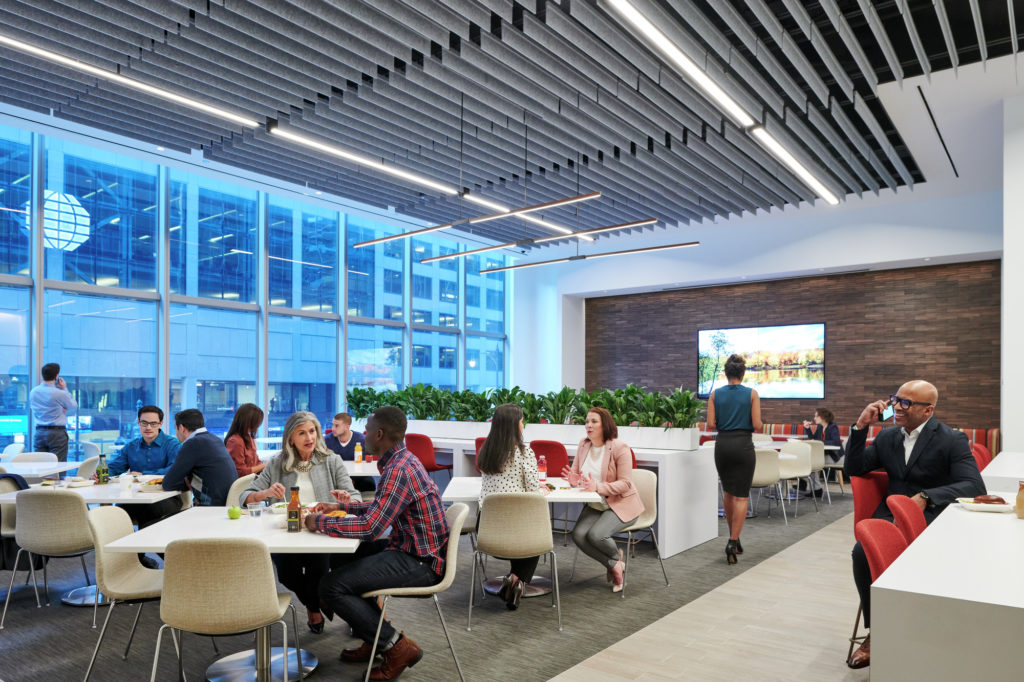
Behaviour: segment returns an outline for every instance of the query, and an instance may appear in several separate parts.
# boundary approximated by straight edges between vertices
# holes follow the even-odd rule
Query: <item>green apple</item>
[[[241,508],[237,506],[232,506],[228,508],[227,513],[229,518],[235,520],[241,518],[242,514]]]

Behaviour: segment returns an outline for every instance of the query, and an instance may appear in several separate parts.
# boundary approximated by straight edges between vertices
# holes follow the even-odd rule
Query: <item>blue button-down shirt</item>
[[[141,436],[131,441],[122,447],[120,451],[109,460],[108,467],[111,475],[119,475],[123,473],[136,471],[145,474],[151,474],[164,475],[174,461],[181,444],[177,439],[169,436],[161,431],[151,443],[147,444]]]
[[[67,420],[66,415],[67,411],[77,409],[77,403],[72,395],[66,390],[57,388],[54,384],[41,383],[31,390],[29,396],[30,406],[36,425],[57,426],[66,426]]]

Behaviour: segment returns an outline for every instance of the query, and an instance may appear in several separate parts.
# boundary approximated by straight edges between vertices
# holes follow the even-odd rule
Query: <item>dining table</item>
[[[1024,452],[1018,452],[1002,451],[981,471],[981,476],[988,490],[996,490],[1013,491],[1014,498],[1021,482],[1024,482]]]
[[[13,461],[4,461],[0,466],[7,474],[16,474],[28,478],[40,478],[78,469],[83,462],[71,462]]]
[[[257,518],[245,513],[238,519],[229,518],[226,507],[192,507],[106,545],[107,551],[131,553],[164,552],[169,544],[177,539],[255,538],[264,543],[271,553],[354,553],[359,546],[359,540],[338,538],[303,530],[297,533],[289,533],[285,528],[286,514],[273,513],[270,507],[262,509]],[[267,682],[272,679],[282,679],[285,665],[284,648],[270,646],[269,634],[265,628],[257,631],[256,648],[229,655],[214,662],[206,671],[206,679],[215,680],[255,679],[259,682]],[[318,660],[312,652],[303,649],[301,656],[303,673],[307,675],[317,668]],[[298,655],[292,649],[287,659],[288,679],[299,679]]]

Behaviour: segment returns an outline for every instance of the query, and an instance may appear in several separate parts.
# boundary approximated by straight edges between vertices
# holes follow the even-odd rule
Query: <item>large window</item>
[[[226,433],[238,405],[248,402],[256,402],[257,313],[176,304],[170,307],[170,354],[169,367],[170,389],[169,403],[172,413],[188,408],[196,408],[203,412],[208,430],[221,435]]]
[[[397,327],[389,327],[374,325],[348,324],[347,368],[347,381],[349,387],[372,387],[379,390],[401,388],[404,384],[402,377],[403,358],[402,347],[402,329]]]
[[[347,225],[348,315],[369,318],[402,320],[404,310],[403,283],[406,247],[405,240],[398,240],[357,248],[354,244],[397,233],[399,229],[362,218],[349,217]]]
[[[155,302],[92,296],[49,290],[45,294],[44,362],[59,362],[62,375],[79,406],[73,420],[69,418],[69,435],[73,443],[88,440],[98,444],[103,452],[109,452],[137,435],[137,408],[156,402],[156,306]],[[77,447],[73,444],[68,457],[75,458]]]
[[[323,426],[329,424],[336,411],[336,339],[338,326],[336,322],[301,317],[271,315],[269,319],[268,354],[269,363],[268,378],[269,429],[271,433],[281,433],[286,419],[295,411],[304,410],[314,412]]]
[[[480,256],[470,256],[466,258],[466,280],[467,330],[480,331],[495,333],[504,333],[505,329],[504,323],[505,272],[480,274],[479,270],[500,267],[506,265],[506,257],[499,255],[488,254]],[[471,317],[473,324],[469,323]]]
[[[28,326],[29,292],[27,288],[0,287],[0,449],[13,442],[26,442],[28,431],[28,392],[32,387],[28,372],[28,347],[29,331]]]
[[[269,305],[333,313],[335,309],[337,280],[336,275],[338,224],[337,212],[317,208],[272,196],[269,203],[268,233]]]
[[[504,340],[499,338],[467,336],[466,341],[466,388],[476,391],[482,391],[492,388],[505,386],[504,371]]]
[[[156,165],[58,140],[47,140],[46,185],[44,196],[44,234],[46,278],[50,279],[135,289],[155,290],[156,282],[157,169]]]
[[[458,327],[459,298],[458,259],[453,259],[424,264],[419,261],[437,255],[445,255],[456,252],[457,243],[432,237],[412,240],[412,259],[413,293],[414,303],[424,319],[423,324],[435,324],[439,326]],[[420,323],[415,317],[416,311],[414,311],[413,323]]]
[[[457,337],[453,334],[419,331],[414,330],[412,342],[413,355],[412,362],[412,384],[421,383],[451,390],[457,389]]]
[[[257,192],[199,176],[174,171],[172,175],[170,200],[171,270],[171,293],[252,303],[256,301],[256,256],[258,221]]]
[[[0,273],[7,274],[28,275],[30,254],[28,225],[31,188],[31,134],[0,125]]]

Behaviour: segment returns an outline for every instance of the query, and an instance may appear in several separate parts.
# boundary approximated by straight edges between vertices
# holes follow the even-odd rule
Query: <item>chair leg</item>
[[[578,556],[579,550],[578,545],[575,550],[573,562],[570,574],[569,582],[573,581],[574,574],[576,563]]]
[[[825,490],[825,494],[829,505],[832,505],[830,490],[828,482],[827,473],[825,470],[822,470],[821,475],[822,481],[822,485]]]
[[[185,674],[183,668],[183,637],[179,635],[177,629],[172,629],[172,637],[175,639],[176,645],[178,672],[178,678],[184,682],[185,678]]]
[[[809,476],[807,477],[808,487],[809,492],[810,490],[812,500],[815,506],[816,512],[820,513],[820,508],[818,503],[818,499],[813,490],[812,485],[811,477]]]
[[[3,612],[0,616],[0,630],[2,630],[6,615],[7,609],[13,594],[13,585],[17,568],[22,552],[27,551],[23,548],[19,547],[14,564],[11,570],[11,578],[7,595],[4,604]],[[29,552],[29,561],[31,566],[31,555]]]
[[[556,607],[557,615],[558,630],[563,632],[560,604],[560,594],[557,569],[557,559],[553,549],[551,552],[551,573],[554,601]]]
[[[436,594],[432,595],[435,606],[437,610],[446,639],[447,640],[461,680],[465,682],[465,679],[451,639],[440,607],[438,599]]]
[[[474,557],[471,575],[471,580],[469,586],[469,593],[467,619],[467,623],[466,627],[467,631],[471,631],[471,620],[472,610],[474,603],[476,579],[476,571],[479,552],[474,552]]]
[[[784,516],[785,525],[789,526],[788,525],[788,519],[782,495],[782,487],[781,482],[777,482],[776,484],[778,488],[779,495],[779,499],[780,507]]]
[[[625,598],[625,585],[627,584],[626,577],[628,573],[628,566],[630,553],[628,550],[632,545],[633,539],[633,531],[627,531],[627,550],[624,555],[623,583],[620,595],[621,600]]]
[[[162,624],[158,631],[154,654],[150,682],[156,682],[156,674],[158,663],[161,642],[163,633],[165,628],[169,627],[167,624]]]
[[[85,675],[84,682],[88,682],[89,677],[101,645],[113,610],[117,600],[111,598],[107,613],[96,644]]]
[[[88,585],[92,584],[89,577],[84,557],[84,554],[79,556],[80,558],[84,575],[85,576],[86,584]]]
[[[375,656],[377,651],[377,647],[384,617],[385,609],[381,608],[381,613],[372,646],[367,669],[365,675],[364,682],[369,682],[370,675],[372,670]],[[386,607],[389,596],[385,594],[384,599],[383,607]]]
[[[282,647],[283,651],[282,682],[289,682],[288,657],[287,627],[286,623],[283,619],[278,621],[282,626]],[[269,645],[270,625],[267,627],[268,641],[268,647]],[[294,618],[294,609],[293,611],[293,620]]]
[[[652,541],[654,547],[662,569],[664,578],[665,578],[666,587],[670,586],[669,585],[669,581],[662,557],[661,558],[660,549],[657,542],[656,534],[655,534],[652,526],[650,530]]]
[[[848,663],[852,655],[855,644],[862,642],[866,637],[857,635],[862,616],[862,606],[859,604],[853,632],[850,638],[850,645],[848,651],[847,661]]]
[[[298,634],[299,632],[297,622],[296,609],[290,603],[289,608],[292,612],[294,645],[296,652],[296,657],[300,680],[305,679],[302,657],[302,651],[299,644]],[[287,661],[287,650],[285,660]]]
[[[133,623],[125,649],[121,660],[126,660],[132,643],[141,614],[145,602],[140,602]]]

